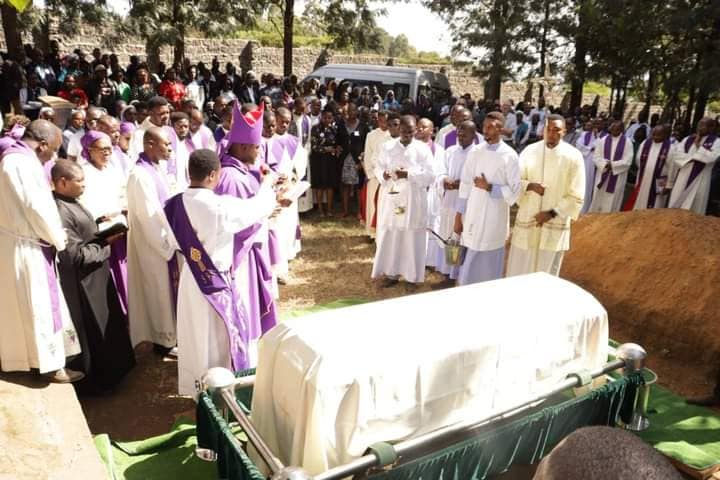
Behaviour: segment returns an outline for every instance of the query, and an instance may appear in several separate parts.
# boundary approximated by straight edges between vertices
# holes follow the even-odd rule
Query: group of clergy
[[[620,121],[614,121],[603,134],[597,122],[587,122],[582,132],[568,136],[565,118],[555,114],[544,117],[541,141],[527,145],[519,154],[502,139],[506,118],[500,111],[486,114],[481,135],[466,108],[459,106],[451,110],[451,122],[432,139],[433,126],[429,120],[380,114],[377,129],[368,134],[363,165],[368,174],[366,230],[378,243],[371,277],[381,279],[381,286],[389,287],[403,279],[411,292],[423,281],[427,267],[447,277],[443,285],[461,285],[539,271],[559,275],[564,253],[570,246],[570,224],[582,213],[670,207],[706,213],[713,167],[720,155],[716,121],[706,117],[699,122],[696,133],[682,140],[672,140],[670,126],[659,125],[652,129],[649,137],[635,146]],[[627,175],[634,160],[638,171],[635,184],[626,196]],[[511,236],[509,211],[513,203],[519,206]],[[511,246],[505,269],[505,245],[509,237]],[[450,249],[462,252],[460,260],[447,253]]]
[[[5,277],[7,316],[0,335],[0,361],[3,371],[34,370],[56,383],[76,382],[81,391],[96,392],[112,388],[135,364],[133,348],[142,342],[151,341],[158,353],[178,355],[179,393],[195,395],[195,382],[213,365],[241,370],[255,365],[257,339],[276,324],[277,278],[287,274],[288,263],[299,251],[298,204],[302,203],[307,163],[302,137],[288,134],[293,115],[281,108],[274,114],[252,104],[232,106],[232,126],[221,142],[211,146],[203,125],[192,127],[193,113],[171,112],[167,101],[160,96],[149,101],[149,117],[138,126],[129,126],[101,114],[80,133],[78,156],[72,159],[56,159],[63,133],[48,121],[38,120],[15,129],[0,141],[0,255],[4,256],[0,274]]]
[[[672,138],[670,125],[660,124],[654,127],[647,138],[637,145],[633,145],[633,138],[625,132],[621,121],[613,121],[606,133],[599,129],[599,122],[588,121],[576,141],[576,146],[583,154],[587,176],[586,193],[582,212],[616,212],[622,210],[638,210],[656,208],[679,208],[693,211],[701,215],[706,213],[710,193],[713,168],[720,157],[720,141],[717,130],[717,122],[711,118],[702,118],[698,124],[696,132],[683,139]],[[636,179],[629,195],[626,195],[627,177],[633,161],[637,169]]]

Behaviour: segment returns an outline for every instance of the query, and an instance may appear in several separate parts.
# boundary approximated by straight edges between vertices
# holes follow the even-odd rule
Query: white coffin
[[[257,376],[252,407],[252,421],[273,450],[285,464],[301,466],[313,475],[361,456],[369,445],[379,441],[398,441],[459,421],[484,417],[544,391],[576,370],[598,368],[607,360],[608,330],[607,312],[592,295],[570,282],[545,274],[534,274],[372,303],[305,316],[279,324],[260,340]]]

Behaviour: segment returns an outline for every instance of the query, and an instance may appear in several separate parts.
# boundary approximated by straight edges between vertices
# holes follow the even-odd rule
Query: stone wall
[[[223,39],[189,38],[186,41],[186,55],[194,62],[204,62],[208,65],[216,56],[223,67],[226,62],[232,62],[243,70],[252,69],[256,74],[269,73],[281,75],[283,71],[283,52],[281,48],[264,47],[253,41],[242,39]],[[68,53],[78,48],[89,54],[96,46],[104,52],[115,53],[123,65],[128,62],[131,55],[146,57],[145,43],[140,38],[122,38],[115,34],[112,28],[101,31],[90,28],[82,28],[78,34],[71,37],[53,35],[54,39],[58,40],[63,54]],[[314,70],[318,63],[344,63],[386,65],[390,59],[384,56],[365,54],[356,55],[331,52],[318,47],[300,47],[295,49],[293,54],[294,72],[301,79]],[[454,93],[458,96],[468,92],[475,98],[483,98],[483,80],[472,73],[472,67],[459,64],[451,65],[408,65],[394,63],[398,66],[407,66],[435,71],[445,69]],[[550,78],[540,79],[546,86],[546,104],[551,105],[560,105],[566,90],[565,86]],[[517,102],[524,98],[528,87],[527,83],[515,82],[504,82],[501,92],[502,99],[511,99]],[[160,53],[160,60],[169,65],[172,61],[172,47],[163,47]],[[538,81],[535,80],[532,98],[536,102],[538,91]],[[582,103],[592,103],[594,96],[586,95]],[[5,49],[4,39],[0,31],[0,51]],[[604,97],[601,101],[601,109],[607,107],[608,99]]]

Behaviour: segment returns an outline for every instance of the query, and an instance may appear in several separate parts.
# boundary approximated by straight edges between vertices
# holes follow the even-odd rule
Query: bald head
[[[26,128],[23,137],[23,141],[29,145],[35,152],[42,164],[52,159],[57,152],[62,142],[62,132],[56,125],[46,120],[39,119],[31,122]]]
[[[415,117],[411,115],[403,115],[400,119],[400,125],[399,129],[400,137],[400,142],[404,145],[410,144],[415,136],[417,130]]]
[[[432,140],[432,136],[434,128],[434,125],[432,121],[426,118],[422,118],[417,121],[417,127],[416,138],[424,142],[429,142]]]
[[[697,126],[697,132],[698,136],[702,137],[716,132],[717,128],[717,122],[713,118],[709,117],[703,117],[699,122]]]
[[[170,140],[164,129],[160,127],[151,127],[145,131],[143,138],[143,143],[144,153],[151,162],[157,163],[161,160],[166,160],[170,158],[171,152]]]
[[[113,145],[117,145],[120,135],[120,124],[118,119],[109,115],[104,115],[97,121],[97,130],[108,135],[111,139]]]

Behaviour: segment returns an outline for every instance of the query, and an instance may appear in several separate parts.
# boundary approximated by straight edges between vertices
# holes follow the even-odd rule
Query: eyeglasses
[[[105,154],[111,154],[112,152],[112,148],[110,147],[91,147],[91,150],[100,151]]]

